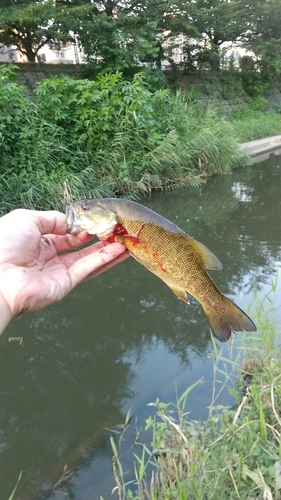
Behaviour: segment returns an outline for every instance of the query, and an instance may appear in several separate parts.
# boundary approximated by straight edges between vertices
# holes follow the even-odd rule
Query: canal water
[[[70,498],[74,500],[109,499],[114,485],[111,463],[110,429],[116,430],[130,410],[133,417],[120,451],[127,480],[133,477],[133,443],[137,431],[144,428],[146,418],[155,411],[149,404],[158,398],[165,402],[172,402],[190,386],[200,380],[188,397],[186,407],[191,419],[206,419],[213,396],[214,351],[206,318],[200,305],[193,299],[189,307],[177,298],[161,281],[131,258],[97,278],[78,287],[63,301],[33,315],[14,319],[0,339],[0,498],[7,500],[22,470],[22,475],[15,498],[19,500],[40,500]],[[267,293],[280,265],[281,253],[281,157],[273,154],[269,158],[237,171],[231,176],[213,178],[200,188],[156,194],[142,202],[163,215],[210,248],[224,265],[223,271],[211,273],[219,288],[245,310],[251,305],[257,292],[261,298]],[[237,333],[233,342],[223,346],[223,355],[230,358],[236,345],[247,333]],[[231,398],[225,390],[215,402],[219,404],[232,404]],[[59,482],[65,467],[73,472],[67,481]],[[23,340],[8,341],[13,336]]]

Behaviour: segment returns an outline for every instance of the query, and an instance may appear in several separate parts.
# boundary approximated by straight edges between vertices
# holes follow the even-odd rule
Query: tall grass
[[[22,475],[22,471],[21,471],[18,478],[16,485],[13,490],[8,500],[14,500],[18,485],[21,479]]]
[[[273,109],[266,105],[266,109],[259,109],[258,100],[253,100],[252,105],[237,106],[228,117],[228,122],[229,120],[240,142],[246,142],[281,134],[281,110],[279,106]],[[261,107],[265,100],[261,98]],[[255,102],[256,106],[258,109],[255,109]]]
[[[3,117],[0,127],[0,184],[1,214],[17,206],[41,209],[62,208],[64,187],[67,183],[74,199],[83,197],[110,196],[122,196],[136,198],[155,189],[166,189],[199,185],[209,175],[228,174],[236,165],[246,162],[239,149],[237,139],[230,124],[219,116],[212,108],[204,108],[196,102],[192,102],[179,92],[175,97],[167,90],[150,91],[141,72],[136,74],[132,82],[125,81],[120,74],[104,75],[93,81],[54,77],[40,81],[33,101],[22,87],[15,83],[13,70],[0,69],[0,111]]]
[[[274,320],[277,279],[272,282],[271,292],[261,299],[257,297],[252,308],[258,325],[258,331],[249,339],[233,351],[237,353],[232,359],[226,359],[214,342],[214,387],[208,420],[204,423],[190,420],[186,408],[190,394],[195,386],[189,387],[174,405],[157,401],[152,404],[156,413],[147,419],[146,429],[152,429],[151,445],[142,444],[141,451],[135,453],[135,480],[126,483],[116,442],[111,438],[116,486],[119,500],[170,500],[174,499],[207,500],[222,498],[248,500],[258,499],[275,500],[281,498],[281,412],[280,333]],[[220,391],[228,385],[236,399],[236,405],[232,408],[217,406],[216,402]],[[234,376],[237,380],[236,389],[233,389]]]

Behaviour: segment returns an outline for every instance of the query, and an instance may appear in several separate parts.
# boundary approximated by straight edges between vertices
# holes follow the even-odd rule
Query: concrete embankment
[[[243,151],[248,154],[253,158],[258,157],[258,160],[265,159],[269,156],[269,154],[274,152],[279,155],[281,151],[281,135],[280,135],[270,137],[249,142],[243,143],[240,146]]]

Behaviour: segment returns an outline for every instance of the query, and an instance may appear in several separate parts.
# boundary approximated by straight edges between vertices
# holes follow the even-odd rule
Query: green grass
[[[16,495],[17,488],[22,476],[22,471],[21,471],[18,478],[16,485],[13,490],[8,500],[13,500],[15,497],[15,493]]]
[[[261,112],[263,111],[257,111],[243,118],[238,118],[231,120],[231,124],[240,142],[246,142],[281,134],[281,114],[273,111]]]
[[[92,81],[53,77],[39,82],[33,101],[20,85],[15,83],[12,68],[0,68],[0,112],[3,118],[0,124],[0,210],[2,214],[16,207],[43,209],[62,208],[65,202],[65,185],[74,200],[85,197],[123,196],[129,198],[136,198],[149,193],[154,189],[170,189],[199,185],[209,176],[220,174],[229,174],[236,166],[244,164],[246,160],[239,149],[239,144],[231,125],[210,106],[205,107],[179,91],[175,96],[167,89],[150,91],[142,73],[136,74],[131,82],[124,80],[121,74],[104,75]]]
[[[214,386],[208,419],[205,423],[190,420],[186,409],[194,387],[189,387],[181,397],[177,397],[177,404],[167,404],[158,400],[151,405],[156,411],[147,419],[146,428],[152,430],[153,436],[150,445],[140,443],[142,452],[135,452],[135,479],[126,484],[119,453],[118,446],[123,443],[121,434],[118,442],[111,437],[113,456],[113,468],[119,500],[208,500],[222,498],[248,500],[253,499],[277,500],[281,498],[281,391],[280,332],[274,322],[275,301],[277,278],[272,283],[272,290],[264,298],[256,297],[251,308],[258,325],[258,332],[249,336],[243,336],[243,344],[238,345],[236,359],[226,359],[214,344]],[[230,408],[216,405],[217,398],[222,389],[229,386],[236,399],[236,407]],[[233,379],[237,381],[235,390],[233,386]]]
[[[55,76],[41,80],[32,98],[24,88],[16,83],[13,66],[2,66],[0,70],[0,113],[2,117],[0,124],[0,215],[18,207],[64,210],[66,195],[73,199],[118,196],[136,199],[157,189],[172,189],[201,185],[209,176],[230,174],[234,168],[247,164],[248,160],[239,148],[239,143],[281,133],[281,114],[269,109],[268,103],[261,97],[249,100],[248,104],[233,105],[231,114],[226,118],[210,105],[200,103],[192,89],[188,94],[178,90],[174,96],[168,89],[151,90],[142,73],[137,73],[131,81],[126,81],[120,73],[99,76],[95,81],[81,80]]]

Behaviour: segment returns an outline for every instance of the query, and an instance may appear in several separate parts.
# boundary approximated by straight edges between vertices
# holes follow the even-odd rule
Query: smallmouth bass
[[[123,243],[131,255],[140,263],[166,283],[169,288],[180,298],[189,305],[188,294],[192,295],[202,306],[214,336],[222,342],[227,341],[233,331],[256,331],[256,326],[246,313],[239,308],[235,303],[221,293],[205,269],[222,270],[222,265],[215,255],[203,244],[190,237],[174,224],[152,210],[140,204],[126,199],[103,198],[99,199],[80,200],[67,205],[67,216],[68,232],[73,235],[85,229],[89,234],[95,234],[100,240],[117,241]]]

